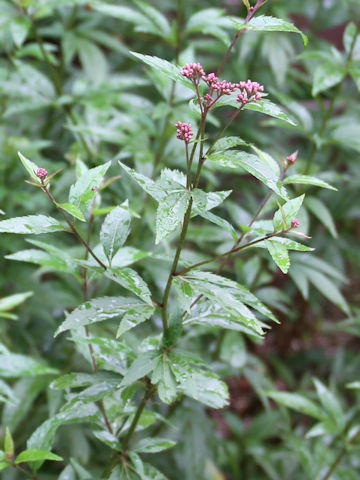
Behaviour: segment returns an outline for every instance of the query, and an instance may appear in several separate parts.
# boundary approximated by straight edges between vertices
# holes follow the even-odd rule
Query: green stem
[[[180,256],[182,250],[185,242],[187,231],[189,224],[191,216],[192,205],[193,201],[191,196],[187,210],[184,217],[183,224],[178,246],[175,255],[165,289],[163,299],[162,306],[163,304],[162,313],[162,318],[164,334],[168,329],[168,314],[167,310],[169,297],[170,292],[174,275],[176,271]]]
[[[345,455],[347,451],[346,447],[349,445],[353,444],[360,436],[360,427],[356,432],[350,439],[343,447],[326,473],[322,479],[323,480],[329,480],[331,476],[334,472],[342,459]]]

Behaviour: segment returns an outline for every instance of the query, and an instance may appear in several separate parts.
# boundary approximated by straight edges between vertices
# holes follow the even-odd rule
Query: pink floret
[[[48,175],[48,171],[46,169],[41,167],[40,169],[39,167],[36,173],[36,176],[41,179],[43,179]]]
[[[184,123],[180,121],[175,124],[175,126],[177,129],[177,137],[178,139],[183,140],[188,143],[192,138],[193,137],[192,126],[190,123]]]

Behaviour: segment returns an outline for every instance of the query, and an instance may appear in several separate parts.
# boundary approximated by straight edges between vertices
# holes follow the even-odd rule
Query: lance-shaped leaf
[[[133,293],[138,296],[148,304],[152,306],[151,294],[150,290],[145,282],[136,271],[130,268],[123,268],[119,269],[108,269],[104,274],[113,281],[120,284],[125,288]]]
[[[274,215],[273,222],[274,230],[277,231],[291,227],[291,222],[296,216],[302,204],[304,199],[304,195],[300,196],[286,202]]]
[[[288,252],[286,246],[278,242],[274,242],[270,240],[265,240],[265,244],[272,258],[276,264],[281,270],[285,275],[288,271],[290,266],[290,260]]]
[[[287,199],[287,195],[286,191],[279,180],[279,177],[268,164],[268,163],[262,160],[256,155],[245,152],[226,151],[226,152],[217,153],[209,155],[208,160],[209,161],[208,166],[215,167],[219,167],[232,170],[233,169],[237,170],[244,169],[263,183],[280,196]]]
[[[130,309],[134,309],[137,307],[143,307],[143,303],[139,302],[135,299],[123,297],[102,297],[100,298],[96,298],[81,305],[68,314],[65,321],[59,326],[55,333],[55,336],[67,330],[103,321],[112,318],[118,317],[126,313]]]
[[[101,228],[100,239],[106,254],[111,265],[112,259],[121,246],[122,247],[126,240],[130,232],[130,228],[131,216],[129,210],[128,201],[126,200],[122,205],[118,206],[109,213],[106,217]]]
[[[20,217],[16,217],[11,219],[0,221],[0,232],[4,233],[25,234],[37,234],[50,233],[60,231],[65,231],[69,228],[57,220],[51,217],[43,215],[30,215],[28,216]]]
[[[130,168],[121,162],[119,161],[120,166],[134,179],[143,190],[156,200],[159,201],[164,198],[166,194],[154,181]]]
[[[59,373],[56,369],[50,367],[40,360],[35,359],[29,356],[11,353],[0,354],[0,376],[9,378],[14,377],[34,376],[41,375],[49,375]]]
[[[244,29],[258,31],[270,31],[291,32],[296,33],[301,35],[305,47],[308,42],[307,36],[300,31],[296,26],[291,23],[279,18],[263,15],[253,17],[248,23],[241,23],[235,20],[233,22],[238,30],[242,30]]]
[[[177,442],[170,440],[164,438],[154,437],[152,438],[145,438],[140,440],[133,446],[133,450],[137,452],[144,453],[157,453],[170,448],[174,446]]]
[[[85,222],[85,218],[82,212],[79,207],[71,203],[60,203],[62,204],[57,204],[57,206],[71,215],[80,220],[84,222]]]
[[[176,81],[189,88],[194,89],[194,86],[190,80],[185,77],[180,73],[181,67],[175,65],[163,59],[159,58],[155,56],[145,55],[135,52],[129,52],[143,62],[148,65],[153,69],[157,71],[162,73],[172,80]]]
[[[268,396],[279,403],[287,407],[321,420],[322,420],[327,416],[316,403],[301,395],[296,393],[274,391],[270,391],[266,392],[267,396]]]
[[[283,180],[283,184],[301,184],[317,186],[323,188],[329,189],[337,191],[337,188],[334,187],[328,183],[322,180],[315,177],[306,175],[296,174],[297,175],[292,175],[287,177]]]
[[[206,212],[216,207],[222,203],[232,192],[231,190],[225,191],[211,192],[207,193],[200,189],[197,188],[192,190],[191,194],[193,199],[193,211],[192,216]]]
[[[27,292],[11,295],[0,299],[0,312],[11,310],[22,303],[28,298],[33,295],[33,292],[29,291],[31,292]]]
[[[94,198],[103,181],[106,172],[111,164],[111,160],[109,162],[94,168],[88,170],[79,177],[75,184],[71,186],[69,194],[69,202],[78,207],[84,213],[86,213],[91,205]]]
[[[259,112],[264,114],[284,121],[292,125],[296,125],[297,124],[288,114],[284,112],[280,106],[276,104],[265,98],[259,100],[250,102],[241,107],[245,110],[250,110]],[[213,107],[216,108],[223,106],[231,106],[238,109],[241,105],[237,100],[237,94],[236,92],[232,94],[224,96],[219,99]],[[216,146],[216,150],[218,149]]]
[[[22,452],[17,456],[15,460],[15,464],[34,462],[36,461],[43,460],[61,461],[64,459],[63,458],[48,451],[33,449],[29,450],[26,450]]]
[[[156,238],[155,243],[157,244],[177,227],[183,219],[189,204],[191,196],[190,192],[184,188],[182,192],[169,194],[166,198],[159,202],[156,217]]]
[[[39,168],[36,164],[27,158],[19,152],[18,151],[18,155],[23,165],[27,171],[34,182],[39,184],[40,186],[41,182],[40,180],[37,176],[36,173]]]

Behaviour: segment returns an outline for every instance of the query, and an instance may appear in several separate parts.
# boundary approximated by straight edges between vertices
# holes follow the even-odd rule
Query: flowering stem
[[[71,230],[88,251],[89,253],[104,270],[108,270],[106,266],[96,255],[91,248],[87,241],[82,237],[77,229],[60,207],[58,205],[55,199],[46,186],[42,180],[42,189],[48,196],[57,209],[69,226]]]
[[[219,67],[217,70],[217,75],[219,76],[221,74],[228,57],[231,51],[241,34],[245,32],[248,29],[244,28],[246,29],[239,30],[234,37],[230,45],[225,53],[225,54]],[[251,19],[256,12],[265,2],[264,0],[257,0],[255,6],[250,8],[243,24],[247,24]]]

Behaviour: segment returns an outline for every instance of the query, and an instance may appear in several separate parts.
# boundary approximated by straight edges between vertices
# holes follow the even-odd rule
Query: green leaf
[[[10,431],[8,427],[6,427],[5,437],[4,444],[4,450],[6,454],[14,454],[14,442]]]
[[[278,231],[286,229],[291,226],[291,222],[297,215],[300,209],[304,199],[304,194],[300,196],[288,201],[284,204],[281,207],[275,214],[273,220],[274,231]]]
[[[120,324],[116,334],[117,339],[125,332],[135,327],[150,318],[154,312],[154,307],[146,304],[142,304],[135,307],[129,307]]]
[[[283,180],[283,184],[299,184],[312,185],[320,187],[337,191],[337,188],[336,188],[324,181],[315,177],[306,175],[296,174],[297,175],[292,175],[287,177]]]
[[[313,214],[328,230],[335,239],[338,235],[334,221],[330,212],[326,205],[319,199],[315,197],[311,197],[307,196],[306,201],[306,206]]]
[[[11,219],[0,221],[0,232],[6,233],[23,234],[35,234],[50,233],[60,231],[67,231],[69,228],[55,219],[44,215],[30,215],[28,216],[20,217],[16,217]]]
[[[244,169],[263,183],[280,196],[287,199],[287,194],[284,188],[280,184],[279,178],[266,162],[262,161],[258,156],[244,152],[227,151],[227,152],[216,153],[208,156],[208,166],[215,167],[221,167],[227,169]]]
[[[85,222],[85,218],[82,212],[79,207],[71,203],[64,203],[60,204],[57,204],[57,206],[76,218],[84,222]]]
[[[314,378],[313,381],[320,401],[324,408],[329,414],[337,425],[342,429],[345,425],[345,419],[343,410],[339,401],[336,397],[334,393],[329,390],[320,380]]]
[[[156,351],[150,351],[141,354],[135,359],[126,373],[121,383],[124,386],[130,385],[140,379],[152,372],[156,364],[159,353]]]
[[[240,23],[235,20],[233,22],[238,30],[242,30],[244,29],[248,30],[261,31],[272,31],[291,32],[300,34],[303,41],[305,47],[308,42],[307,36],[300,31],[296,26],[291,23],[279,18],[264,15],[260,15],[252,18],[248,23]]]
[[[74,273],[76,266],[70,257],[63,253],[62,259],[61,256],[53,255],[41,250],[33,249],[27,249],[6,256],[7,259],[12,260],[32,263],[49,267],[52,269],[65,272]]]
[[[31,19],[24,15],[25,16],[15,17],[11,20],[10,27],[10,31],[14,42],[17,47],[21,47],[25,40],[31,26]]]
[[[130,291],[134,294],[138,296],[148,304],[152,306],[151,293],[146,283],[145,282],[136,271],[130,268],[112,269],[108,268],[104,275],[109,278],[113,281],[121,285],[125,288]]]
[[[191,81],[185,77],[180,74],[181,68],[163,59],[159,58],[155,56],[145,55],[135,52],[131,51],[130,53],[134,56],[139,59],[143,62],[148,65],[157,72],[160,72],[170,79],[180,83],[185,86],[189,88],[193,89],[194,87]]]
[[[191,195],[189,191],[184,188],[181,192],[168,194],[167,197],[160,201],[158,207],[156,217],[156,238],[155,243],[157,244],[164,238],[173,231],[174,231],[183,219],[190,202]]]
[[[261,150],[254,145],[251,145],[251,147],[262,161],[268,164],[269,166],[274,172],[277,176],[280,176],[280,167],[277,161],[269,154]]]
[[[88,211],[98,190],[103,182],[103,179],[107,171],[111,164],[111,160],[109,162],[94,168],[88,170],[71,186],[69,196],[69,201],[80,209],[84,214]]]
[[[242,0],[244,5],[245,5],[248,11],[250,10],[250,5],[249,0]]]
[[[18,151],[18,155],[23,165],[29,174],[33,181],[34,181],[39,184],[41,184],[40,180],[36,175],[36,173],[39,167],[35,163],[28,159],[23,155],[19,152]]]
[[[76,49],[79,56],[80,61],[87,77],[96,85],[100,84],[106,80],[108,72],[108,66],[106,58],[102,50],[93,42],[81,37],[76,37]]]
[[[143,304],[134,299],[125,297],[101,297],[90,300],[79,306],[66,316],[66,320],[59,326],[55,333],[55,336],[67,330],[99,322],[125,314],[129,308],[134,308],[143,306]]]
[[[231,136],[233,137],[224,137],[216,141],[214,148],[212,150],[216,152],[223,151],[233,148],[237,146],[247,145],[249,144],[239,137]]]
[[[111,264],[112,259],[121,246],[122,247],[126,240],[130,232],[131,216],[129,210],[128,201],[126,200],[122,205],[118,206],[114,209],[106,216],[101,228],[100,239],[110,263]]]
[[[342,311],[348,315],[350,315],[350,310],[348,305],[345,299],[335,284],[319,271],[313,269],[309,274],[309,281],[331,302],[338,306]]]
[[[201,214],[215,208],[223,202],[232,192],[231,190],[226,191],[212,192],[207,193],[202,190],[194,188],[191,193],[193,200],[193,208],[192,215]]]
[[[267,396],[268,396],[279,403],[287,407],[295,410],[318,419],[322,420],[326,417],[324,413],[317,404],[303,396],[299,394],[295,393],[272,391],[266,392]]]
[[[175,401],[177,395],[176,386],[176,381],[174,375],[171,370],[170,366],[170,362],[166,354],[162,354],[158,359],[153,371],[151,379],[152,383],[157,385],[157,392],[161,401],[169,405]]]
[[[266,239],[265,244],[272,258],[281,271],[286,274],[288,272],[290,265],[290,260],[286,246],[285,246],[280,243],[271,241]]]
[[[133,446],[133,450],[137,452],[144,453],[157,453],[173,447],[177,443],[174,441],[163,438],[157,437],[151,438],[145,438],[140,440]]]
[[[327,90],[340,83],[344,78],[346,74],[346,69],[337,63],[333,62],[327,62],[322,64],[321,64],[315,69],[313,81],[312,94],[314,96],[318,95],[319,93]]]
[[[158,201],[161,201],[165,197],[165,193],[154,181],[147,177],[143,175],[128,167],[124,164],[119,161],[120,166],[135,180],[142,189],[152,197]]]
[[[33,292],[29,291],[31,292],[27,292],[16,294],[0,299],[0,310],[1,312],[11,310],[25,301],[25,300],[33,295]]]
[[[153,26],[151,33],[156,33],[161,36],[166,38],[170,36],[171,32],[171,28],[169,23],[166,17],[157,9],[153,7],[147,3],[139,0],[135,0],[136,5],[143,11],[147,18],[149,18]]]
[[[59,372],[56,369],[49,367],[45,364],[29,356],[22,355],[18,354],[9,353],[0,354],[0,377],[16,377],[55,374]]]
[[[25,462],[32,462],[40,460],[46,460],[61,461],[64,459],[63,458],[50,452],[42,450],[32,449],[34,450],[26,450],[22,452],[16,457],[15,464],[19,464]]]

